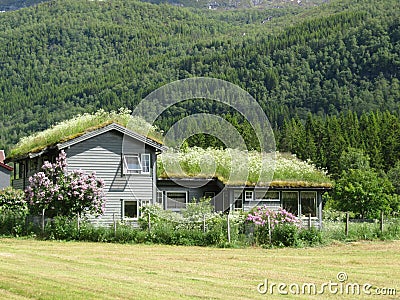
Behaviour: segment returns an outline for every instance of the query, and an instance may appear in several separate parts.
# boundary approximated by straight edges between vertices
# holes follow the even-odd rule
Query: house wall
[[[10,177],[11,171],[8,170],[2,167],[0,167],[0,189],[10,186]]]
[[[124,143],[124,153],[143,153],[143,151],[151,154],[151,169],[150,174],[140,174],[122,175],[122,169],[121,158],[123,137],[122,133],[115,131],[110,131],[73,145],[66,149],[68,166],[68,170],[81,169],[87,172],[95,171],[97,176],[105,181],[105,191],[106,201],[105,214],[95,219],[92,219],[92,222],[103,225],[108,225],[113,223],[114,219],[118,220],[122,219],[122,200],[155,201],[155,192],[153,182],[154,177],[153,166],[156,157],[154,151],[148,148],[144,149],[144,144],[136,140],[126,137]]]
[[[190,181],[181,181],[181,183],[178,179],[176,183],[170,180],[159,180],[157,183],[157,187],[159,191],[163,192],[163,207],[166,208],[166,201],[168,201],[166,198],[166,192],[186,192],[188,196],[188,203],[192,202],[197,201],[205,196],[205,192],[214,192],[217,196],[221,189],[213,179],[207,184],[205,180],[203,186],[199,186],[201,181],[202,180],[196,180],[192,182]]]

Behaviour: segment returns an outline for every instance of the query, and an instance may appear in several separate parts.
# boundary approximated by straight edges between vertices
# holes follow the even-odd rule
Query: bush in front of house
[[[19,236],[27,234],[28,227],[26,223],[26,217],[28,212],[24,194],[21,190],[17,190],[10,187],[0,190],[0,235],[4,235]]]
[[[173,245],[217,246],[224,247],[228,241],[228,234],[227,215],[213,212],[208,199],[202,199],[197,203],[190,203],[185,210],[179,213],[164,210],[158,205],[150,205],[142,207],[141,212],[141,216],[138,222],[141,229],[148,231],[148,242]],[[241,237],[239,233],[240,219],[230,218],[230,235],[232,243],[241,243]]]
[[[29,178],[29,185],[25,192],[27,205],[29,210],[32,215],[40,215],[44,212],[46,216],[54,217],[55,216],[81,216],[86,214],[99,215],[104,213],[105,199],[103,190],[104,186],[103,180],[97,178],[95,173],[88,174],[80,170],[67,171],[66,153],[62,150],[55,163],[45,161],[42,167],[42,171],[35,174]]]
[[[323,243],[322,233],[316,228],[311,227],[310,229],[302,228],[300,220],[294,215],[283,209],[276,211],[271,210],[266,206],[260,206],[262,207],[257,207],[248,213],[246,220],[246,224],[252,226],[246,230],[248,231],[252,231],[254,237],[253,244],[282,247],[313,246]]]

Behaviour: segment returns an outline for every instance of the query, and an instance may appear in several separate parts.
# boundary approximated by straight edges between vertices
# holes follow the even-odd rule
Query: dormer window
[[[150,154],[146,153],[140,155],[138,154],[124,154],[123,157],[123,173],[126,174],[149,174],[150,172]]]

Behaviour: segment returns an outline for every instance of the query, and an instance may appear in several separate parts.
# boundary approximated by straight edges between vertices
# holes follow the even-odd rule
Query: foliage
[[[370,168],[369,158],[362,150],[356,149],[349,147],[347,150],[343,151],[341,156],[340,159],[340,167],[339,171],[346,171],[352,169],[357,169],[366,170]]]
[[[165,5],[153,5],[132,0],[99,1],[57,0],[14,12],[2,13],[0,21],[0,56],[3,63],[0,72],[0,148],[8,149],[22,137],[47,128],[56,123],[83,112],[93,112],[99,109],[115,110],[121,107],[132,107],[154,89],[173,80],[198,76],[217,77],[240,85],[257,99],[279,135],[279,150],[296,153],[301,159],[309,158],[315,163],[335,173],[340,154],[349,144],[356,149],[362,147],[371,158],[386,169],[398,160],[398,142],[395,138],[399,126],[392,131],[374,126],[381,123],[371,119],[370,112],[389,111],[398,125],[399,91],[399,4],[397,0],[381,1],[331,1],[319,7],[306,8],[303,4],[295,9],[279,8],[264,10],[255,9],[217,12],[209,10],[195,10]],[[157,123],[164,132],[179,118],[189,113],[211,111],[235,122],[242,120],[221,104],[190,101],[173,107],[160,117]],[[351,111],[359,118],[366,119],[359,123],[338,124],[338,114]],[[315,128],[304,126],[308,113],[325,126]],[[203,147],[212,146],[213,141],[200,135],[192,142]],[[254,141],[247,128],[238,122],[238,126],[248,144],[252,145]],[[382,143],[375,143],[377,137]]]
[[[94,173],[88,174],[81,170],[75,170],[69,173],[67,171],[66,153],[62,150],[54,163],[44,162],[42,169],[43,171],[35,174],[29,178],[29,185],[25,192],[28,205],[30,212],[36,215],[41,214],[43,210],[54,215],[68,216],[90,214],[99,215],[103,213],[105,204],[104,192],[103,191],[104,183],[102,179],[98,179]]]
[[[0,191],[0,212],[6,210],[21,211],[25,211],[27,208],[27,204],[25,200],[24,193],[24,192],[20,190],[14,189],[12,187],[8,187],[1,190]]]
[[[280,226],[276,226],[272,232],[272,244],[279,247],[293,247],[298,245],[299,235],[299,231],[298,227],[297,227],[292,224],[288,223],[287,223],[282,224],[278,225]]]
[[[317,246],[325,243],[325,240],[322,232],[319,228],[313,227],[310,228],[303,228],[299,230],[298,237],[300,241],[299,243],[301,243],[305,246]]]
[[[392,211],[391,204],[393,202],[397,202],[397,197],[393,194],[394,188],[390,181],[385,177],[372,170],[351,169],[347,172],[344,172],[341,178],[336,181],[332,196],[334,203],[334,208],[344,211],[351,211],[361,218],[377,218],[382,210],[387,213]]]
[[[331,187],[331,181],[325,172],[317,168],[309,162],[304,162],[291,155],[278,153],[267,155],[256,151],[242,152],[238,150],[230,149],[220,149],[210,148],[204,149],[197,147],[190,147],[183,151],[175,151],[172,149],[161,154],[158,160],[157,168],[157,173],[159,177],[175,177],[182,178],[194,176],[208,178],[216,177],[226,184],[251,184],[268,185],[272,178],[272,185],[279,186],[322,186]]]
[[[349,226],[349,233],[346,237],[345,232],[345,222],[341,221],[325,221],[323,225],[322,234],[323,238],[329,242],[336,241],[349,241],[372,240],[400,240],[400,220],[397,218],[385,218],[383,232],[381,232],[379,222],[376,220],[372,222],[358,222],[350,221]]]
[[[395,188],[395,192],[400,195],[400,160],[398,161],[397,161],[395,165],[389,170],[387,174],[389,179],[392,183]]]
[[[296,216],[291,213],[286,211],[286,210],[281,208],[277,211],[270,210],[265,204],[263,207],[257,207],[252,210],[247,216],[246,221],[262,227],[270,226],[272,230],[277,226],[287,223],[293,224],[299,227],[299,220]],[[269,219],[269,224],[267,223]]]
[[[227,244],[227,226],[226,215],[211,212],[211,208],[207,198],[197,203],[190,203],[187,208],[180,214],[175,212],[163,210],[159,205],[148,205],[141,208],[141,215],[138,222],[142,230],[148,231],[147,240],[154,243],[158,243],[176,245],[188,245],[207,246],[214,245],[223,247]],[[238,243],[242,242],[239,232],[240,225],[243,220],[238,217],[230,219],[231,233],[231,240],[232,244]],[[150,231],[149,228],[149,215],[150,217]]]
[[[278,246],[295,246],[298,238],[298,227],[300,226],[300,222],[298,218],[292,214],[281,208],[277,211],[270,210],[265,204],[263,207],[256,207],[247,215],[246,222],[254,225],[254,234],[257,244],[262,245],[267,245],[271,243]],[[271,233],[271,241],[269,236]]]

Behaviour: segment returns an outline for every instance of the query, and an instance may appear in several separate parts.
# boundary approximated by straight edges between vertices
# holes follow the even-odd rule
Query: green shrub
[[[285,224],[281,224],[277,226],[275,226],[273,231],[272,232],[272,244],[279,247],[290,247],[297,246],[299,243],[299,231],[298,226],[287,223]]]
[[[29,228],[26,223],[26,214],[18,211],[5,210],[0,213],[0,235],[11,236],[16,236],[16,237],[28,234],[30,233]]]
[[[323,244],[323,237],[321,232],[318,228],[312,227],[311,228],[303,229],[299,230],[298,236],[301,241],[307,246],[316,246],[322,244]]]

